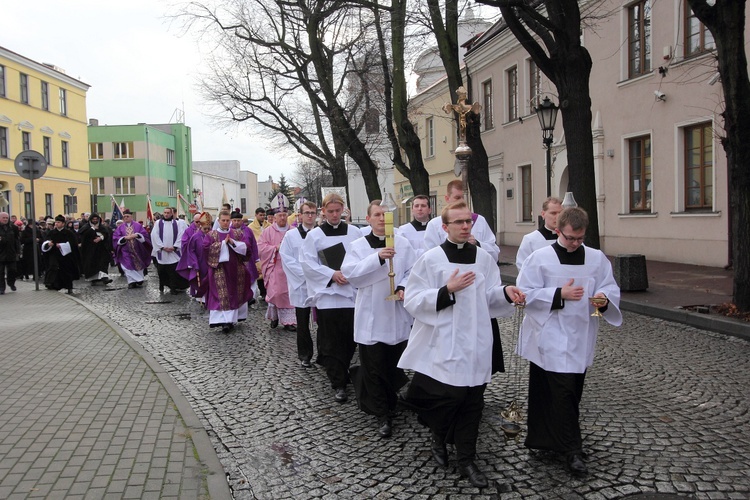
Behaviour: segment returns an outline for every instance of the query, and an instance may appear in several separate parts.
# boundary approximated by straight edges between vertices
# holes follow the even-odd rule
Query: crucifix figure
[[[466,115],[471,112],[478,114],[481,111],[482,107],[479,103],[469,104],[466,103],[467,95],[466,89],[462,86],[456,90],[457,100],[457,104],[446,103],[443,107],[444,112],[447,113],[455,112],[458,116],[459,138],[459,145],[465,145],[466,135]]]

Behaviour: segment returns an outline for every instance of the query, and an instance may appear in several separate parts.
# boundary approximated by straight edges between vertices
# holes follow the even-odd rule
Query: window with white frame
[[[711,122],[684,128],[685,153],[684,158],[685,200],[685,210],[704,210],[713,208],[713,132]]]
[[[531,165],[520,166],[519,170],[521,198],[521,220],[524,222],[532,222],[532,194],[531,171]]]
[[[52,163],[51,162],[51,138],[46,136],[44,137],[43,138],[43,155],[48,164]]]
[[[67,116],[67,94],[66,89],[60,88],[59,90],[60,110],[60,114],[64,116]]]
[[[105,194],[105,185],[104,178],[100,177],[101,178],[91,178],[91,184],[92,194],[96,195],[100,195]]]
[[[5,70],[5,66],[1,65],[0,66],[0,97],[5,97],[6,95],[6,80],[5,76],[6,72]]]
[[[176,195],[176,181],[169,180],[167,181],[167,185],[168,191],[167,196],[171,197],[175,197]]]
[[[104,158],[103,149],[103,143],[89,143],[89,160],[101,160]]]
[[[541,70],[533,60],[529,59],[528,63],[529,75],[529,108],[528,113],[530,114],[534,113],[534,108],[538,106],[541,101]]]
[[[641,0],[628,7],[628,76],[632,78],[651,72],[651,4],[650,0]]]
[[[115,190],[115,194],[122,195],[135,194],[135,177],[114,177]]]
[[[629,208],[631,212],[642,212],[651,210],[652,202],[652,169],[651,140],[650,136],[642,136],[629,139],[628,144],[629,158],[628,156],[629,168]]]
[[[175,165],[175,151],[170,149],[166,149],[167,164],[173,166]]]
[[[49,109],[49,86],[47,82],[43,81],[41,83],[41,101],[42,109],[48,111]]]
[[[65,168],[69,168],[69,144],[68,142],[63,140],[61,143],[62,163],[62,167]]]
[[[0,127],[0,157],[4,158],[8,158],[9,153],[8,148],[8,128],[4,127]]]
[[[129,142],[117,142],[113,143],[114,155],[113,154],[114,159],[134,159],[133,145],[133,141]]]
[[[27,104],[29,103],[29,90],[28,75],[20,73],[19,77],[20,89],[20,102]]]
[[[493,92],[492,79],[482,83],[483,103],[484,118],[483,123],[485,130],[489,130],[494,128],[493,111]]]
[[[26,151],[31,149],[31,136],[29,132],[23,131],[21,135],[22,135],[22,151]]]
[[[427,138],[426,136],[427,144],[427,157],[433,157],[435,154],[435,140],[434,121],[432,116],[426,119],[426,130]]]
[[[54,212],[53,195],[49,193],[45,193],[45,214],[46,214],[51,216]]]
[[[77,196],[63,195],[64,209],[64,213],[74,215],[78,212],[77,203]]]
[[[518,74],[517,67],[514,66],[506,71],[507,99],[508,121],[513,121],[518,119]]]

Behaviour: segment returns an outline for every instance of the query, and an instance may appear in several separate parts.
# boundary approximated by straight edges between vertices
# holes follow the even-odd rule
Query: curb
[[[205,429],[187,399],[172,378],[151,354],[149,353],[122,328],[90,307],[87,303],[74,296],[65,295],[66,298],[73,300],[85,308],[114,330],[125,343],[138,354],[155,374],[176,406],[178,411],[190,433],[198,455],[205,465],[207,470],[206,479],[210,499],[232,499],[226,473],[218,458],[216,451]]]
[[[676,308],[669,308],[661,306],[657,306],[621,299],[620,310],[632,312],[656,318],[683,324],[697,328],[731,336],[750,341],[750,323],[724,317],[720,315],[699,313]],[[502,282],[506,284],[515,284],[516,276],[501,274]]]

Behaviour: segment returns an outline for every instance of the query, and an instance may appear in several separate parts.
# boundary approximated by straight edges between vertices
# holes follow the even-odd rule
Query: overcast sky
[[[168,123],[175,120],[175,110],[184,109],[185,123],[192,128],[193,160],[240,160],[241,169],[257,173],[260,181],[266,180],[270,174],[276,181],[283,172],[287,178],[292,178],[296,162],[294,157],[283,158],[271,152],[271,146],[246,129],[224,129],[213,123],[208,106],[200,100],[196,88],[197,76],[201,71],[200,48],[191,36],[180,36],[179,29],[165,17],[169,8],[166,0],[129,0],[123,3],[98,0],[32,0],[28,1],[3,2],[0,18],[0,45],[37,62],[50,63],[64,69],[69,76],[76,78],[91,86],[87,94],[87,117],[98,119],[101,126],[142,123]]]

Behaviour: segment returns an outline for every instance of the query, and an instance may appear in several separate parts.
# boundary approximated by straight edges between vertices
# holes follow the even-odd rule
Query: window
[[[53,199],[53,195],[49,193],[45,193],[45,214],[51,217],[54,213]]]
[[[508,120],[510,122],[518,119],[518,82],[517,67],[514,67],[506,71],[507,79],[507,98]]]
[[[651,71],[651,11],[650,0],[641,0],[628,8],[628,45],[629,65],[628,76],[632,78],[638,76],[645,74]]]
[[[685,39],[684,43],[685,49],[685,57],[701,54],[715,49],[715,44],[712,33],[697,18],[689,7],[685,4]]]
[[[23,131],[22,134],[22,151],[30,150],[31,148],[31,137],[29,132]]]
[[[434,126],[434,122],[432,117],[426,119],[426,128],[427,138],[426,136],[427,144],[427,157],[433,157],[435,154],[435,145]]]
[[[28,80],[28,75],[21,73],[20,76],[20,102],[27,104],[29,103]]]
[[[48,164],[52,163],[51,162],[51,138],[47,136],[43,137],[43,155]]]
[[[60,114],[64,116],[67,116],[67,98],[66,89],[61,88],[59,89],[60,109]]]
[[[48,111],[49,109],[49,102],[48,83],[43,81],[41,83],[41,95],[42,109]]]
[[[649,135],[644,137],[633,138],[628,141],[629,158],[629,206],[631,212],[646,211],[650,211],[652,202],[651,191],[652,184],[651,143]]]
[[[173,166],[175,165],[175,151],[167,148],[166,152],[167,160],[167,164]]]
[[[246,198],[241,198],[241,212],[243,213],[247,213],[247,202]]]
[[[102,160],[104,156],[103,153],[103,143],[89,143],[89,160]]]
[[[242,189],[246,189],[246,184],[242,183],[240,185],[241,190]]]
[[[492,81],[490,80],[482,84],[483,98],[484,122],[483,120],[484,129],[489,130],[494,128],[493,115],[492,98],[493,100],[492,89]]]
[[[68,142],[66,141],[61,141],[62,164],[63,169],[64,168],[69,168],[69,157]]]
[[[114,159],[130,159],[134,158],[133,149],[133,142],[119,142],[113,143],[114,153]]]
[[[371,135],[380,133],[379,127],[380,123],[380,115],[379,111],[375,108],[369,108],[365,113],[365,130],[366,134]]]
[[[105,194],[105,187],[104,178],[91,178],[91,184],[92,194],[96,195],[100,195]]]
[[[175,197],[176,195],[176,181],[169,180],[167,181],[167,185],[168,191],[167,196],[171,197]]]
[[[0,157],[4,158],[8,158],[8,129],[5,127],[0,127]]]
[[[0,97],[5,97],[6,95],[6,90],[5,71],[5,66],[1,65],[0,65]]]
[[[531,165],[527,165],[520,167],[521,193],[521,220],[524,222],[532,222],[532,199],[531,176]]]
[[[135,177],[114,177],[115,185],[115,194],[121,195],[128,194],[135,194]]]
[[[713,133],[711,123],[685,128],[685,209],[712,209],[713,169]]]
[[[533,60],[529,60],[529,114],[534,113],[534,108],[538,106],[541,101],[541,71],[540,69]]]
[[[76,214],[78,210],[77,205],[77,196],[63,195],[64,209],[64,213],[72,215]]]
[[[24,192],[24,207],[25,217],[28,219],[32,218],[31,217],[31,193],[29,192]]]

